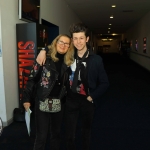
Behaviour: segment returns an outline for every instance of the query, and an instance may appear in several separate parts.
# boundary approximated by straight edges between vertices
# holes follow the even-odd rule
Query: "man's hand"
[[[87,99],[88,101],[93,103],[93,100],[91,96],[88,96]]]
[[[31,105],[29,102],[27,102],[23,104],[24,107],[26,111],[28,110]]]
[[[36,59],[37,63],[41,65],[41,66],[45,64],[46,58],[46,51],[45,50],[41,50]]]

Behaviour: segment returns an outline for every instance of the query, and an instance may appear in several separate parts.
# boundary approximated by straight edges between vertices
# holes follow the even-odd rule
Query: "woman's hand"
[[[41,50],[36,59],[37,63],[41,65],[41,66],[45,64],[46,58],[46,51],[45,50]]]
[[[87,99],[88,101],[93,103],[93,100],[91,96],[88,96]]]
[[[26,111],[28,110],[31,105],[29,102],[27,102],[23,104],[24,107]]]

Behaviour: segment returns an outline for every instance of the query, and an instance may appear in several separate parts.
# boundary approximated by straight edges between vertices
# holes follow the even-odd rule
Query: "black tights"
[[[76,128],[79,116],[80,114],[81,119],[82,127],[81,125],[82,137],[82,149],[85,150],[89,150],[90,145],[91,129],[93,117],[94,112],[94,108],[93,103],[92,103],[85,99],[87,98],[81,99],[73,99],[67,98],[66,105],[66,132],[67,150],[74,150],[76,149],[75,142],[75,138]]]
[[[50,149],[53,150],[59,150],[60,148],[60,136],[61,126],[63,114],[64,104],[62,104],[62,110],[60,112],[54,113],[43,112],[39,110],[38,105],[39,104],[36,104],[35,109],[35,113],[36,137],[34,145],[34,150],[44,150],[47,138],[49,132],[50,130]]]

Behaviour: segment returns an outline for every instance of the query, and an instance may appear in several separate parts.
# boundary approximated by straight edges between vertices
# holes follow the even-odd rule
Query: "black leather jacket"
[[[26,87],[23,93],[23,100],[22,98],[23,103],[27,102],[31,102],[33,99],[33,97],[36,98],[41,101],[48,97],[55,84],[55,83],[58,78],[59,73],[56,70],[54,62],[49,58],[47,58],[46,61],[45,65],[41,66],[37,63],[36,62],[32,69],[27,82]],[[63,98],[66,93],[66,88],[64,87],[68,86],[69,82],[69,75],[71,71],[69,67],[65,64],[63,62],[61,69],[61,77],[62,81],[60,81],[60,85],[62,85],[60,92],[59,94],[58,92],[58,98]],[[36,88],[36,92],[35,90]]]

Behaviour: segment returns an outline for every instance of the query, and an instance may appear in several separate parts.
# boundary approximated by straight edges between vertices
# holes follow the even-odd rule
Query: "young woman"
[[[45,99],[53,98],[57,98],[59,97],[61,92],[61,97],[65,97],[64,96],[66,92],[62,87],[62,84],[66,86],[69,84],[69,80],[70,68],[69,66],[73,63],[74,59],[73,57],[74,55],[73,47],[71,41],[70,37],[67,35],[59,35],[53,40],[52,44],[47,47],[49,50],[45,65],[41,65],[37,63],[34,65],[26,85],[26,87],[23,94],[23,104],[26,110],[30,107],[31,103],[30,101],[32,93],[34,89],[35,84],[36,86],[35,109],[36,132],[36,137],[34,145],[34,150],[44,150],[47,137],[49,129],[50,131],[50,136],[51,134],[50,141],[51,139],[50,144],[51,150],[59,150],[60,146],[60,132],[64,106],[64,102],[65,102],[64,98],[61,98],[61,111],[55,113],[45,112],[41,111],[40,106],[39,107],[40,102],[44,102]]]

